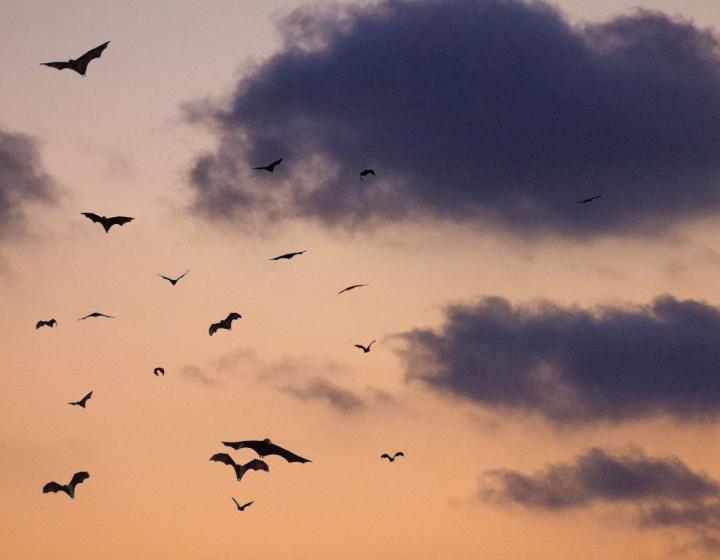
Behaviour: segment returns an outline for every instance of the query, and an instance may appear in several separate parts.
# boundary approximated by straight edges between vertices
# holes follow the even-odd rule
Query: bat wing
[[[45,325],[46,325],[46,322],[44,321],[38,321],[36,324],[36,330]]]
[[[219,323],[214,323],[210,325],[209,330],[209,335],[212,336],[217,330],[221,328],[225,328],[223,322],[217,322]]]
[[[381,459],[385,458],[389,460],[393,460],[392,459],[389,454],[385,453],[384,452],[381,456]]]
[[[364,350],[365,350],[365,347],[359,344],[357,344],[353,345],[357,348]]]
[[[229,313],[225,320],[225,321],[230,329],[232,322],[233,320],[241,318],[240,314],[236,312],[233,312]]]
[[[131,217],[119,216],[115,217],[109,218],[107,220],[108,228],[114,225],[119,225],[121,226],[135,219]]]
[[[259,459],[255,459],[242,466],[246,470],[259,470],[269,472],[269,467],[266,462]]]
[[[81,214],[85,216],[88,218],[92,221],[96,223],[100,223],[103,224],[104,222],[103,217],[100,216],[94,213],[88,212],[84,212]]]
[[[209,460],[223,463],[230,466],[235,467],[236,463],[231,456],[225,453],[217,453],[212,456]]]
[[[83,482],[90,477],[89,472],[82,471],[74,474],[69,484],[71,488]]]
[[[158,277],[159,275],[160,277],[169,281],[172,282],[173,279],[170,278],[164,275],[158,273]]]
[[[277,160],[268,165],[269,168],[273,169],[283,161],[283,158],[281,158]]]
[[[92,396],[93,392],[92,390],[91,392],[90,392],[82,398],[80,402],[86,403]]]
[[[222,442],[222,444],[236,450],[243,448],[247,448],[251,449],[257,453],[264,450],[264,446],[265,442],[257,440],[246,440],[248,441],[228,442]]]
[[[248,507],[254,503],[254,501],[250,501],[241,506],[239,506],[239,508],[241,511],[245,511],[243,510]]]
[[[71,68],[71,65],[66,62],[58,61],[59,62],[54,62],[42,63],[40,64],[50,67],[55,68],[59,70],[70,68]]]
[[[236,500],[233,496],[232,499],[238,509],[242,509],[240,505],[237,500]]]
[[[405,456],[403,452],[401,451],[397,451],[394,456],[397,457],[403,457]]]
[[[67,491],[65,487],[54,481],[53,481],[46,484],[43,488],[43,493],[52,493],[61,492]]]
[[[186,272],[181,275],[176,279],[175,280],[176,282],[183,278],[185,276],[191,271],[187,270]]]
[[[78,58],[76,62],[77,67],[81,74],[85,75],[88,66],[90,62],[96,58],[100,58],[103,51],[108,47],[109,41],[88,51]]]
[[[311,462],[311,461],[274,444],[268,444],[265,454],[268,455],[274,454],[282,457],[288,462],[298,462],[302,463]]]

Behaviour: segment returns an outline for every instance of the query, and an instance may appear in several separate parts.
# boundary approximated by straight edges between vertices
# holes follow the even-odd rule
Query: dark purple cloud
[[[720,408],[720,309],[700,301],[676,299],[664,294],[645,306],[584,308],[566,307],[545,301],[530,305],[513,305],[501,297],[488,297],[473,305],[456,305],[446,309],[446,323],[439,330],[417,329],[400,335],[406,346],[402,352],[408,380],[421,380],[434,389],[502,410],[536,413],[556,422],[571,424],[603,420],[616,421],[659,415],[670,415],[679,419],[716,418]]]
[[[227,103],[196,106],[191,117],[209,123],[218,140],[218,149],[195,160],[190,176],[194,209],[210,219],[225,218],[239,223],[287,218],[310,218],[330,226],[365,227],[391,220],[422,217],[471,223],[483,227],[503,227],[522,233],[555,232],[578,237],[612,232],[651,232],[719,211],[720,200],[720,63],[718,41],[711,32],[656,12],[643,11],[599,24],[574,26],[548,4],[515,0],[386,0],[373,5],[323,9],[311,6],[292,15],[281,25],[285,47],[242,77]],[[248,170],[285,156],[285,160],[273,175]],[[357,173],[366,166],[376,169],[377,177],[361,182]],[[574,201],[600,192],[604,198],[580,207]]]
[[[324,401],[332,407],[344,412],[352,412],[364,408],[366,404],[360,397],[350,390],[341,387],[329,380],[321,377],[314,377],[301,384],[288,384],[280,387],[280,391],[291,395],[302,400],[317,400]]]

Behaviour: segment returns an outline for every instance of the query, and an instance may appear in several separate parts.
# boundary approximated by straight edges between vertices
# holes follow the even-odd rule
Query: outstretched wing
[[[225,328],[224,324],[225,323],[221,321],[221,322],[211,324],[209,328],[209,335],[212,336],[217,330],[221,328]]]
[[[41,320],[36,323],[36,330],[43,326],[47,325],[47,323],[46,322]]]
[[[395,453],[394,457],[403,457],[405,456],[403,452],[401,451],[399,451]]]
[[[355,284],[357,285],[352,285],[345,288],[338,292],[338,295],[351,290],[361,287],[367,286],[367,284]]]
[[[383,453],[380,458],[382,459],[384,458],[390,460],[392,460],[391,456],[389,454],[385,453]]]
[[[106,221],[108,230],[112,225],[119,225],[121,226],[135,219],[131,217],[119,216],[115,217],[109,218]]]
[[[235,467],[236,463],[231,456],[225,453],[217,453],[212,456],[209,460],[223,463],[230,466]]]
[[[84,75],[86,72],[88,64],[94,59],[101,57],[102,53],[107,47],[110,41],[108,41],[88,51],[78,58],[76,62],[79,72]]]
[[[302,463],[311,462],[311,461],[293,453],[281,447],[271,443],[272,444],[267,444],[267,448],[265,452],[266,455],[272,455],[270,454],[278,455],[282,457],[288,462],[298,462]]]
[[[60,70],[64,69],[71,68],[71,65],[66,62],[60,61],[56,62],[40,63],[40,64]]]
[[[243,448],[248,448],[254,451],[259,454],[263,449],[265,442],[257,440],[246,440],[248,441],[228,442],[222,442],[222,444],[236,450]]]
[[[364,351],[366,349],[363,345],[357,344],[353,345],[357,348],[362,349]]]
[[[283,160],[283,158],[281,158],[271,163],[267,166],[270,170],[271,171],[273,171],[276,166],[280,164]]]
[[[68,486],[72,488],[83,482],[90,477],[89,472],[82,471],[74,474]]]
[[[55,493],[57,492],[66,491],[65,487],[54,481],[47,483],[43,488],[43,493]]]
[[[92,397],[93,392],[91,391],[80,400],[81,403],[84,404]]]
[[[244,470],[259,470],[269,472],[269,467],[266,462],[259,459],[254,459],[242,466]]]
[[[229,313],[225,320],[225,322],[228,326],[228,328],[230,328],[234,320],[237,319],[241,318],[240,314],[236,312],[233,312]]]
[[[104,224],[104,222],[103,217],[100,216],[94,213],[88,212],[84,212],[81,214],[85,216],[88,218],[92,221],[96,223],[99,223]]]
[[[187,270],[187,271],[175,279],[175,282],[179,281],[181,279],[189,273],[189,270]]]
[[[242,511],[254,503],[254,501],[250,501],[241,506],[239,506],[239,509]]]
[[[173,279],[166,276],[158,273],[158,277],[159,276],[164,279],[165,279],[170,282],[174,281],[173,280]]]

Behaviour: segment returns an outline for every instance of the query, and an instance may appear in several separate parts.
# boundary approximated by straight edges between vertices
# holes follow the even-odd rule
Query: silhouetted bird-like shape
[[[302,251],[292,252],[280,255],[273,258],[267,259],[273,261],[278,261],[284,259],[290,260],[291,259],[296,256],[303,254],[307,251],[304,250]]]
[[[236,319],[243,318],[240,314],[236,312],[230,312],[226,318],[216,323],[211,324],[209,328],[209,335],[211,336],[218,330],[222,328],[223,329],[231,330],[232,322]]]
[[[88,318],[95,318],[99,317],[108,318],[115,318],[114,316],[110,316],[99,312],[93,312],[77,320],[84,320]]]
[[[104,216],[100,216],[94,213],[88,212],[83,212],[82,214],[91,220],[96,223],[100,223],[107,233],[109,233],[110,228],[115,225],[119,225],[121,226],[133,220],[135,218],[122,216],[117,216],[109,218]]]
[[[92,397],[93,391],[91,391],[78,401],[67,403],[70,405],[79,406],[83,408],[87,407],[86,406],[87,401]]]
[[[264,170],[270,172],[274,172],[274,168],[280,164],[283,160],[283,158],[281,158],[265,166],[255,167],[252,168],[255,170]]]
[[[361,181],[365,179],[363,178],[369,175],[376,176],[376,175],[373,169],[364,169],[364,170],[360,172]]]
[[[351,290],[361,287],[367,286],[369,284],[355,284],[357,285],[352,285],[343,289],[342,290],[338,292],[338,295]]]
[[[272,443],[269,438],[264,440],[250,440],[235,442],[221,442],[226,446],[230,447],[236,450],[243,448],[248,448],[253,450],[262,458],[269,455],[278,455],[282,457],[288,462],[296,462],[305,463],[311,461],[293,453],[279,446]]]
[[[216,453],[210,459],[210,461],[216,461],[233,467],[235,472],[237,481],[240,481],[244,475],[249,470],[259,470],[269,472],[269,466],[263,461],[258,459],[254,459],[244,465],[236,463],[231,456],[225,453]]]
[[[110,41],[108,41],[90,50],[85,53],[77,59],[71,59],[66,62],[62,61],[43,63],[40,64],[55,68],[59,70],[66,69],[70,69],[75,71],[84,77],[85,77],[87,69],[89,63],[96,58],[100,58],[103,52],[108,45]]]
[[[165,371],[163,367],[158,367],[154,368],[153,372],[155,376],[160,376],[160,375],[164,376],[165,375]]]
[[[47,327],[53,328],[57,323],[57,321],[53,318],[49,319],[51,320],[45,321],[41,320],[36,323],[36,330],[44,326],[49,326]]]
[[[65,492],[70,498],[74,499],[75,492],[77,485],[83,482],[90,477],[89,472],[82,471],[74,474],[69,484],[65,485],[62,485],[54,481],[47,483],[43,488],[43,493],[58,492]]]
[[[381,459],[385,458],[392,462],[398,457],[404,457],[404,453],[401,451],[397,451],[394,455],[390,456],[388,453],[384,453],[381,455]]]
[[[592,196],[588,198],[577,201],[578,204],[586,204],[591,202],[597,199],[601,198],[602,194],[597,194],[599,195]]]
[[[242,512],[243,511],[248,507],[254,503],[253,501],[248,502],[242,505],[240,505],[238,501],[233,497],[232,498],[232,499],[236,506],[238,510]]]
[[[170,282],[173,286],[176,285],[179,280],[189,273],[189,270],[186,272],[174,279],[164,275],[158,273],[158,276]]]
[[[374,340],[366,346],[364,346],[360,344],[355,344],[354,346],[357,348],[362,349],[364,353],[366,353],[370,352],[370,349],[372,345],[377,341]]]

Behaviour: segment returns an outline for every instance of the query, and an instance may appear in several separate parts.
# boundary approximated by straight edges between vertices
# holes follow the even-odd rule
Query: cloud
[[[59,190],[53,179],[45,172],[41,159],[37,142],[33,137],[23,134],[10,132],[0,128],[0,237],[4,238],[11,237],[23,231],[27,217],[25,212],[26,204],[34,202],[49,203],[55,202],[59,195]]]
[[[188,365],[181,368],[180,372],[184,380],[192,383],[196,383],[207,386],[215,385],[219,380],[216,376],[206,371],[206,369],[196,365]]]
[[[501,297],[487,297],[472,305],[454,305],[446,310],[445,324],[440,330],[416,329],[399,335],[405,345],[400,354],[404,362],[408,381],[421,380],[434,389],[502,410],[537,413],[555,422],[568,424],[635,419],[658,415],[668,415],[685,420],[699,420],[717,417],[720,399],[720,309],[700,301],[676,299],[664,294],[643,306],[608,306],[589,309],[562,306],[548,301],[515,306]]]
[[[195,160],[189,175],[194,210],[212,221],[221,218],[243,225],[257,220],[310,219],[328,225],[353,228],[418,217],[505,228],[521,234],[554,233],[579,237],[611,233],[661,232],[673,225],[716,213],[720,207],[720,84],[720,50],[716,36],[686,21],[644,10],[598,24],[572,25],[556,10],[545,3],[514,0],[386,0],[369,5],[322,8],[312,5],[290,15],[279,28],[286,42],[280,51],[246,73],[225,102],[203,101],[187,107],[188,120],[211,127],[219,146]],[[273,175],[250,170],[279,157],[286,158]],[[357,173],[366,166],[376,169],[377,177],[361,182]],[[602,192],[602,200],[580,207],[574,201]]]
[[[354,393],[335,384],[331,381],[320,377],[315,377],[300,385],[286,385],[278,389],[282,391],[302,400],[321,400],[326,402],[331,406],[343,412],[352,412],[360,409],[365,406],[365,402]]]

